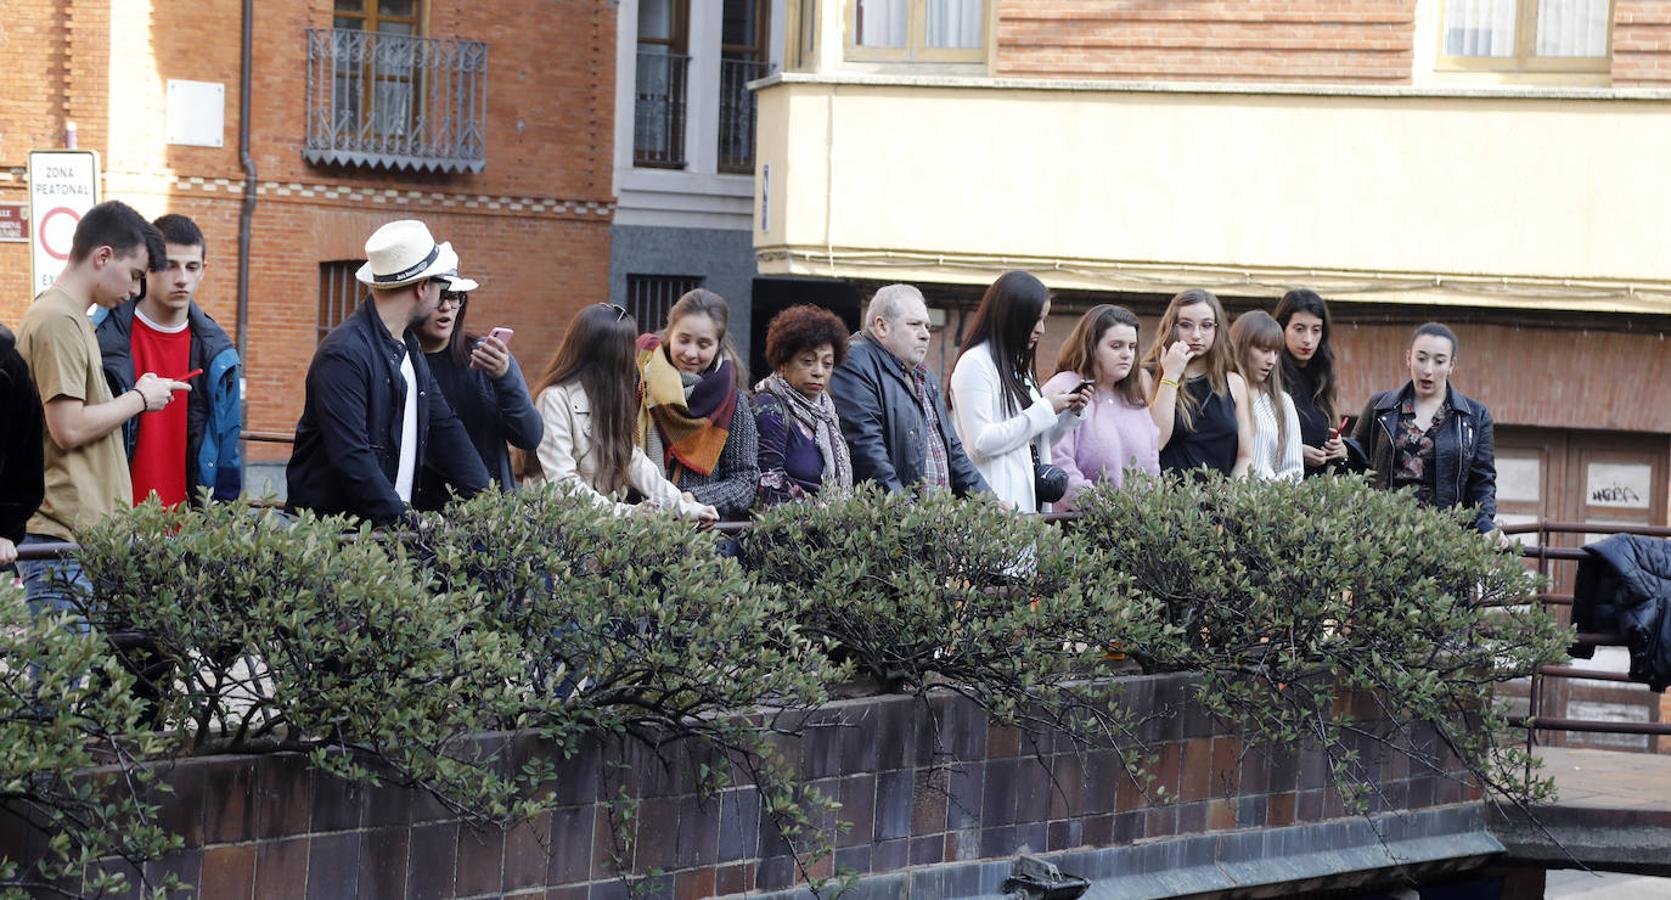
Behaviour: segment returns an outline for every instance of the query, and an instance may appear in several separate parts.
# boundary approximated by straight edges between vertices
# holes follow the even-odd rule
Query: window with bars
[[[364,264],[364,260],[352,259],[320,262],[319,267],[319,302],[316,335],[316,342],[322,340],[331,330],[344,321],[355,311],[363,295],[363,288],[355,277],[356,271]]]
[[[1612,0],[1445,0],[1440,57],[1442,67],[1454,69],[1496,71],[1605,72],[1610,69]]]
[[[667,313],[675,302],[686,292],[702,287],[705,279],[701,276],[673,275],[640,275],[628,274],[627,279],[626,308],[637,322],[641,331],[648,332],[659,330],[666,324]]]
[[[682,168],[686,163],[685,135],[687,108],[687,81],[690,58],[687,44],[689,24],[688,0],[644,0],[639,7],[636,55],[634,129],[634,165],[645,167]]]
[[[725,0],[722,9],[722,29],[720,107],[718,145],[718,167],[721,172],[752,175],[754,168],[756,100],[747,83],[766,76],[771,70],[768,52],[770,41],[770,4],[765,0]]]

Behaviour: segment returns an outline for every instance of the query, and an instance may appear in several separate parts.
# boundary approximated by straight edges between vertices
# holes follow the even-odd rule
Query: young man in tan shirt
[[[44,407],[45,498],[27,524],[24,545],[76,540],[77,533],[112,512],[132,506],[131,486],[120,429],[127,420],[146,411],[162,409],[189,385],[146,372],[129,392],[112,397],[102,371],[100,350],[86,311],[91,304],[109,308],[137,294],[152,263],[163,258],[161,235],[134,210],[116,200],[89,209],[76,228],[68,263],[53,285],[36,297],[22,319],[16,341]],[[75,559],[19,561],[28,598],[35,609],[75,610],[73,585],[86,585]]]

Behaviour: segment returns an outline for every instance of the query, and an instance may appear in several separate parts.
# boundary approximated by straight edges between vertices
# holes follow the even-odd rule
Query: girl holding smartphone
[[[1279,302],[1272,316],[1283,329],[1284,345],[1281,363],[1283,386],[1292,398],[1299,421],[1306,475],[1310,476],[1343,467],[1348,459],[1348,450],[1339,430],[1335,357],[1330,338],[1331,321],[1327,303],[1314,291],[1302,288],[1288,291]]]
[[[1079,425],[1090,390],[1041,391],[1034,375],[1036,344],[1043,334],[1051,303],[1049,291],[1041,281],[1028,273],[1013,270],[999,277],[986,291],[958,356],[950,381],[954,423],[970,459],[1003,504],[1029,514],[1042,508],[1035,493],[1035,463],[1051,464],[1051,447],[1061,434]]]
[[[1148,407],[1159,434],[1161,470],[1196,473],[1205,468],[1233,477],[1245,477],[1252,462],[1254,440],[1246,384],[1237,372],[1228,341],[1219,338],[1226,315],[1216,295],[1201,289],[1189,289],[1172,297],[1143,365],[1156,376]]]
[[[1139,322],[1135,315],[1123,307],[1105,304],[1094,307],[1083,315],[1061,349],[1057,362],[1057,374],[1043,385],[1046,394],[1077,390],[1082,383],[1092,386],[1084,423],[1060,436],[1053,447],[1052,460],[1068,474],[1069,487],[1061,508],[1072,509],[1075,494],[1091,484],[1105,481],[1122,487],[1127,470],[1159,474],[1159,433],[1148,411],[1147,398],[1152,390],[1153,377],[1136,364],[1139,353]]]

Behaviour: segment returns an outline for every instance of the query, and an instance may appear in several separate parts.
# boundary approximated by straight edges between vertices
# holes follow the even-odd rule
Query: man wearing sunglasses
[[[307,373],[305,402],[287,472],[287,510],[310,509],[322,515],[348,513],[382,526],[407,522],[420,470],[434,466],[462,497],[485,489],[489,478],[464,428],[437,385],[412,329],[436,311],[448,274],[458,269],[458,257],[449,244],[438,244],[422,221],[402,220],[383,225],[366,241],[367,262],[355,275],[371,292],[356,313],[322,340]]]

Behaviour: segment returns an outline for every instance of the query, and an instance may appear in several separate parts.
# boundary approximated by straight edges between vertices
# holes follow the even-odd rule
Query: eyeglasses
[[[437,306],[438,310],[450,306],[459,309],[464,308],[468,301],[470,295],[466,292],[459,292],[447,290],[442,290]]]
[[[616,322],[622,321],[628,317],[629,312],[625,307],[612,303],[601,302],[595,305],[608,308],[616,312]]]

